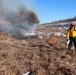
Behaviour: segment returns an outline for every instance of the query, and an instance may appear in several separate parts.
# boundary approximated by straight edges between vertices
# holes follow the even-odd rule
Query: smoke
[[[6,22],[2,22],[1,20],[0,27],[0,31],[5,33],[9,35],[10,36],[14,37],[15,38],[19,38],[17,39],[23,38],[30,35],[34,35],[35,33],[36,25],[35,24],[32,26],[28,24],[27,23],[25,27],[21,26],[11,25],[13,24]]]
[[[0,31],[6,33],[4,34],[8,34],[8,35],[13,37],[16,38],[20,39],[25,37],[31,35],[35,34],[36,25],[34,24],[35,25],[30,25],[30,23],[28,24],[27,22],[24,28],[24,26],[17,26],[12,24],[8,22],[2,22],[1,20],[0,25]]]
[[[10,11],[5,11],[4,9],[0,8],[0,11],[3,11],[4,15],[3,13],[3,16],[1,12],[0,15],[1,16],[0,19],[0,32],[3,32],[9,35],[10,36],[14,37],[15,38],[23,38],[29,35],[34,35],[35,34],[36,24],[34,21],[36,19],[32,18],[30,20],[30,16],[29,18],[30,14],[28,13],[32,11],[27,10],[23,5],[20,9],[19,7],[19,10],[14,12],[13,10],[13,12],[9,10]],[[0,3],[2,6],[1,2]],[[34,14],[33,15],[36,17]],[[1,5],[0,7],[2,7]]]

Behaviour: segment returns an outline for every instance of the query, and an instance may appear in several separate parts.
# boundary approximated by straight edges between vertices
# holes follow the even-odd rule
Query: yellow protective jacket
[[[74,27],[70,28],[69,28],[67,32],[67,39],[69,39],[69,37],[75,37],[76,35],[76,28]]]

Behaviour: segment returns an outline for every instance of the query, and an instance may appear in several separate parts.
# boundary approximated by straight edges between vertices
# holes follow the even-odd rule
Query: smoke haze
[[[10,9],[5,9],[5,8],[0,0],[0,10],[3,12],[0,12],[0,31],[5,33],[13,37],[17,38],[21,38],[26,37],[27,33],[31,34],[32,32],[34,34],[35,33],[36,25],[36,24],[29,21],[27,17],[31,14],[28,14],[30,11],[25,7],[20,8],[18,13],[16,10],[14,13],[13,9],[11,12]],[[13,2],[18,0],[12,0],[14,1],[10,1]],[[8,0],[8,1],[9,1],[10,0]],[[32,0],[30,0],[30,1],[31,1]]]

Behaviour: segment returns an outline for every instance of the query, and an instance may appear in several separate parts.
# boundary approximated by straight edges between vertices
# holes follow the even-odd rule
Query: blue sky
[[[76,0],[2,0],[2,2],[4,5],[6,7],[12,10],[18,9],[17,8],[19,4],[23,4],[29,9],[33,10],[37,15],[40,21],[40,23],[45,23],[54,21],[64,19],[71,18],[75,16],[76,16]]]

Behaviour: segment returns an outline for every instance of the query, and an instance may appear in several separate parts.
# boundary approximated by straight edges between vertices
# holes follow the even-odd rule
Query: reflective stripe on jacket
[[[69,28],[67,32],[67,39],[69,39],[69,37],[75,37],[76,35],[76,28],[74,26],[73,28]]]

